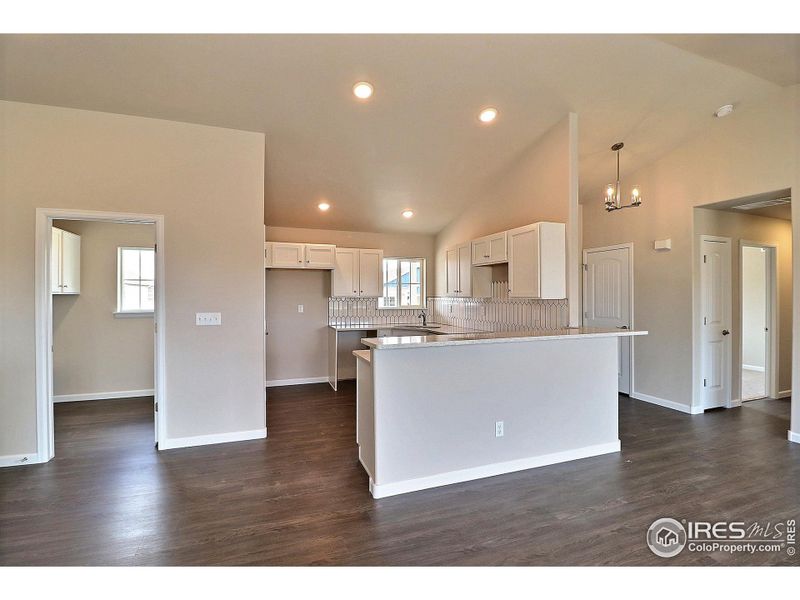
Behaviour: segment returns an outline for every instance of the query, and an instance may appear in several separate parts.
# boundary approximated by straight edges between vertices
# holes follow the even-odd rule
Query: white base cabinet
[[[52,227],[52,235],[50,271],[51,289],[51,294],[80,294],[80,263],[81,239],[79,235],[58,228]]]

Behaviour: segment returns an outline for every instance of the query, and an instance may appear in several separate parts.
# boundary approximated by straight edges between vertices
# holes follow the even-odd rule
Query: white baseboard
[[[254,429],[256,430],[231,432],[179,438],[169,438],[159,442],[159,450],[164,450],[208,445],[224,443],[262,439],[267,437],[267,428]]]
[[[787,390],[783,390],[778,392],[777,398],[780,399],[791,397],[792,393],[791,389]]]
[[[639,392],[635,392],[629,395],[632,398],[649,403],[674,410],[688,414],[699,414],[703,412],[703,408],[688,405],[668,400]]]
[[[800,433],[794,432],[790,430],[788,432],[788,440],[795,443],[800,443]]]
[[[415,491],[494,476],[564,462],[620,451],[620,440],[612,442],[583,447],[555,453],[453,471],[430,476],[376,485],[370,476],[369,489],[374,499],[382,498]]]
[[[762,366],[750,365],[743,364],[742,367],[743,370],[748,370],[760,372],[765,372],[765,367]]]
[[[741,399],[732,399],[730,403],[730,407],[732,408],[739,407],[742,405],[743,400]]]
[[[142,390],[131,390],[82,394],[53,395],[53,403],[100,400],[129,398],[134,398],[151,396],[155,395],[155,389],[144,389]]]
[[[47,461],[40,460],[38,453],[32,453],[28,454],[24,454],[0,456],[0,468],[5,467],[21,466],[41,463]]]
[[[265,388],[274,387],[321,383],[328,383],[328,376],[321,376],[323,377],[300,378],[276,380],[267,380],[265,383]]]

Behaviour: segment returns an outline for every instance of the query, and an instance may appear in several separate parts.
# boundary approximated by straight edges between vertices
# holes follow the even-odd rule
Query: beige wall
[[[261,134],[145,118],[11,102],[0,102],[0,176],[2,200],[0,276],[3,283],[0,307],[0,456],[36,452],[36,423],[34,331],[34,225],[36,207],[160,214],[165,217],[165,320],[166,401],[167,437],[181,438],[265,428],[263,324],[263,216],[264,138]],[[221,327],[195,327],[194,312],[221,311],[223,322]]]
[[[741,399],[741,370],[739,359],[742,343],[742,331],[739,324],[742,313],[740,286],[740,244],[741,240],[778,244],[778,328],[779,332],[778,345],[778,381],[779,391],[791,390],[792,354],[792,224],[788,221],[751,215],[703,209],[695,209],[694,229],[696,236],[704,234],[731,238],[731,273],[732,307],[731,337],[733,358],[732,385],[732,399]]]
[[[493,184],[483,190],[481,198],[466,210],[436,236],[436,296],[446,294],[446,250],[450,247],[489,234],[541,221],[571,222],[568,226],[568,249],[570,253],[570,266],[567,271],[572,293],[577,293],[577,271],[579,263],[578,241],[577,168],[577,117],[572,113],[546,133],[532,145],[507,169],[496,177]]]
[[[645,203],[639,208],[610,213],[604,211],[602,189],[582,189],[584,247],[589,248],[627,242],[634,242],[635,328],[649,330],[649,336],[635,339],[635,394],[645,394],[688,407],[692,404],[693,361],[692,324],[693,207],[790,187],[794,184],[795,148],[790,124],[794,120],[793,90],[787,89],[756,106],[744,106],[725,119],[709,119],[708,127],[654,163],[634,173],[622,173],[623,185],[641,184]],[[669,252],[654,252],[652,241],[671,237],[673,250]]]
[[[307,271],[272,269],[267,271],[266,282],[267,328],[267,381],[326,377],[328,372],[327,351],[328,298],[330,294],[330,271],[311,270]],[[424,257],[427,263],[428,295],[433,292],[433,276],[434,236],[415,234],[388,234],[267,226],[265,239],[272,241],[318,243],[334,244],[341,247],[382,248],[386,257],[395,256]],[[302,314],[297,311],[297,304],[305,306]]]
[[[115,318],[117,298],[117,250],[119,246],[153,247],[155,240],[155,226],[84,221],[56,221],[56,226],[81,236],[81,289],[79,295],[53,295],[53,377],[54,395],[91,394],[124,391],[152,390],[154,386],[154,346],[153,317]]]

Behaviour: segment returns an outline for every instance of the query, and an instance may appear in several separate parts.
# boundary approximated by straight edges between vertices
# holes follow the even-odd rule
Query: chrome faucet
[[[425,312],[426,311],[422,311],[417,317],[422,319],[422,325],[423,327],[427,326],[427,316]]]

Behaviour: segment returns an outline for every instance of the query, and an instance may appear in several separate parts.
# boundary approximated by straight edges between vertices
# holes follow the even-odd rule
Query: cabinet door
[[[472,242],[472,264],[479,265],[486,263],[490,260],[490,238],[482,238]]]
[[[489,262],[494,263],[507,262],[507,238],[506,231],[489,237],[487,244],[489,248],[487,253],[489,256]]]
[[[50,266],[51,293],[58,294],[62,293],[61,281],[62,283],[61,268],[62,230],[53,227],[52,232]]]
[[[557,299],[566,298],[566,227],[564,223],[542,222],[539,226],[539,258],[540,284],[539,297],[545,299]]]
[[[383,251],[376,249],[360,249],[359,254],[359,295],[362,297],[379,297],[383,295]]]
[[[335,250],[335,265],[332,275],[332,296],[337,297],[358,297],[359,250],[351,248],[337,248]]]
[[[274,242],[272,245],[272,266],[276,268],[304,268],[305,262],[304,244],[300,243],[286,243]]]
[[[270,242],[265,242],[264,247],[264,264],[265,268],[269,268],[273,266],[272,261],[272,248],[273,244]]]
[[[509,272],[509,296],[519,298],[540,298],[539,247],[539,226],[535,224],[515,229],[508,232]]]
[[[458,296],[471,296],[471,272],[472,266],[470,253],[470,244],[468,243],[458,247],[458,270],[459,274],[458,281]]]
[[[449,296],[454,296],[458,294],[459,259],[459,253],[457,248],[453,248],[446,251],[446,294]]]
[[[305,244],[305,264],[306,268],[326,269],[333,269],[335,266],[335,246],[327,244]]]
[[[79,235],[66,231],[62,231],[61,273],[61,277],[62,293],[69,294],[80,294],[80,265],[81,239]]]

